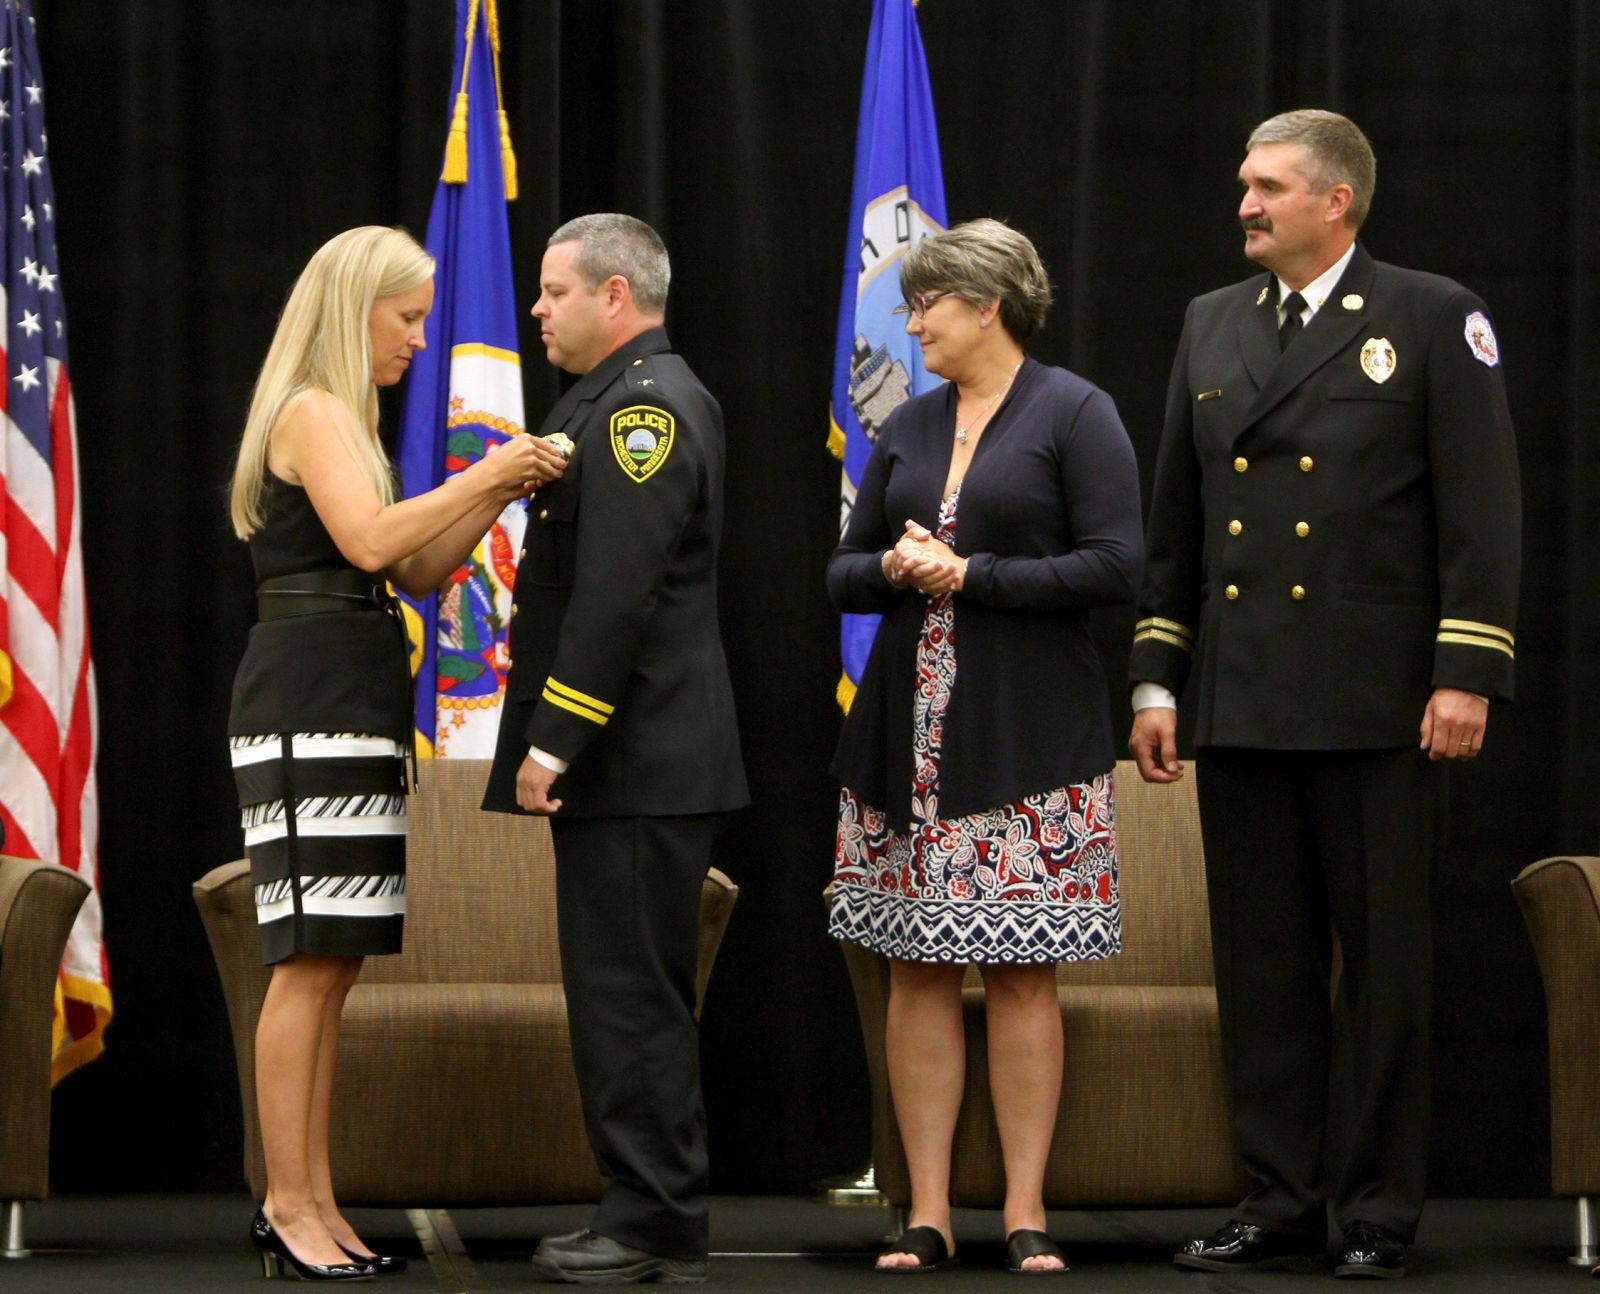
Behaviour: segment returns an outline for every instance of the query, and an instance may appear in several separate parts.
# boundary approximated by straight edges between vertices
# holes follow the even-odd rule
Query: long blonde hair
[[[368,322],[375,300],[415,289],[434,274],[434,259],[403,229],[364,225],[341,233],[324,244],[311,258],[288,298],[254,388],[231,485],[230,516],[238,538],[247,539],[262,525],[261,502],[269,437],[288,400],[303,388],[325,390],[344,406],[363,433],[352,445],[384,505],[394,502],[392,469],[378,436],[378,400],[372,373]]]

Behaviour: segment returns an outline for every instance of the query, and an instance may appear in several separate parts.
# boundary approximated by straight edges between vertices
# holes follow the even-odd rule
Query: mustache
[[[1272,222],[1264,216],[1259,217],[1245,218],[1240,220],[1241,229],[1245,231],[1258,230],[1266,232],[1272,232]]]

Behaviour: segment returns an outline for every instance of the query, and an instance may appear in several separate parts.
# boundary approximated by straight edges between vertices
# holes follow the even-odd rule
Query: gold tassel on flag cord
[[[441,180],[447,183],[465,184],[468,177],[468,84],[473,42],[480,0],[471,0],[467,19],[461,85],[455,100],[450,128],[447,137],[444,165]]]
[[[505,198],[507,202],[516,201],[518,194],[516,159],[512,144],[508,116],[504,108],[500,62],[500,41],[497,0],[485,0],[491,47],[493,55],[495,86],[496,90]]]

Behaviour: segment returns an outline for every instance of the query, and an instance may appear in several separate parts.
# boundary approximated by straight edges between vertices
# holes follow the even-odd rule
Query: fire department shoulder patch
[[[1476,310],[1466,315],[1464,333],[1466,341],[1473,356],[1487,367],[1495,367],[1499,362],[1498,343],[1490,322],[1484,312]]]

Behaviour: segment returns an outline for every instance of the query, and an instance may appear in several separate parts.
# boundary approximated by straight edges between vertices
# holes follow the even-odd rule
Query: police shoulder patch
[[[626,475],[637,483],[643,483],[659,470],[672,450],[676,437],[675,420],[672,414],[656,405],[631,405],[612,414],[609,425],[610,441],[615,459]]]
[[[1491,324],[1483,311],[1475,310],[1466,315],[1464,331],[1465,338],[1472,355],[1487,367],[1494,367],[1499,363],[1498,344]]]

